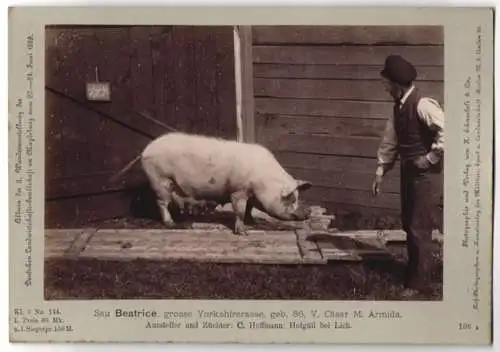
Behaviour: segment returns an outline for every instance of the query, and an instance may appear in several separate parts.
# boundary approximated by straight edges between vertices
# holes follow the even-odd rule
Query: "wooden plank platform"
[[[313,207],[311,220],[303,222],[280,222],[262,213],[256,212],[257,228],[248,230],[248,236],[236,236],[228,227],[221,224],[205,223],[196,223],[189,229],[62,229],[47,229],[45,233],[45,258],[79,258],[124,261],[138,259],[161,260],[182,260],[202,262],[262,264],[299,264],[318,265],[336,261],[360,261],[368,259],[389,260],[395,258],[387,246],[388,243],[405,241],[406,235],[402,230],[380,231],[369,230],[341,232],[329,227],[330,223],[335,216],[324,214],[325,208]],[[435,234],[434,239],[442,242],[442,235]]]
[[[392,255],[383,242],[375,237],[353,238],[340,234],[321,231],[312,232],[306,230],[284,231],[265,231],[259,230],[249,231],[249,236],[236,236],[229,230],[212,230],[202,229],[170,230],[152,229],[154,230],[102,229],[91,232],[79,229],[53,230],[46,230],[45,251],[46,258],[94,258],[104,260],[130,260],[139,259],[162,260],[174,260],[178,259],[196,261],[227,263],[290,264],[325,264],[332,261],[358,261],[368,258],[391,259]]]

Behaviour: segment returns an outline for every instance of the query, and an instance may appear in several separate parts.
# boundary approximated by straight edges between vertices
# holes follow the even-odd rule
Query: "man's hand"
[[[384,176],[376,175],[373,181],[372,186],[372,194],[373,196],[377,196],[380,192],[381,190],[381,186],[383,178],[383,177]]]
[[[427,157],[423,156],[420,156],[415,159],[414,164],[418,169],[423,170],[427,170],[431,165],[431,164]]]

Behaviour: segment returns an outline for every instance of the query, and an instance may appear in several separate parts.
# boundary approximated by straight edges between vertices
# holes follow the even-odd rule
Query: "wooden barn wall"
[[[442,27],[312,27],[252,27],[252,43],[253,81],[256,139],[270,148],[292,175],[312,181],[315,186],[304,194],[306,200],[325,205],[329,210],[337,215],[339,224],[348,227],[398,227],[400,207],[398,163],[383,183],[383,193],[377,198],[371,197],[370,190],[376,166],[376,152],[387,120],[391,115],[393,103],[381,84],[379,73],[388,54],[400,54],[415,64],[419,74],[416,84],[422,92],[435,98],[444,106],[444,72],[443,68],[444,52],[444,36]],[[442,216],[441,210],[437,208],[437,226],[441,226]],[[442,174],[435,182],[442,184]]]
[[[110,184],[107,179],[134,158],[152,138],[166,132],[164,128],[142,117],[139,113],[144,112],[162,122],[179,130],[236,139],[236,127],[233,37],[232,27],[153,27],[139,26],[135,27],[48,27],[46,34],[46,207],[46,227],[86,226],[91,221],[134,213],[134,201],[139,202],[135,210],[148,212],[136,197],[144,197],[142,186],[146,181],[138,163],[118,184]],[[85,100],[85,83],[96,81],[95,67],[100,81],[111,83],[111,102],[93,103]]]

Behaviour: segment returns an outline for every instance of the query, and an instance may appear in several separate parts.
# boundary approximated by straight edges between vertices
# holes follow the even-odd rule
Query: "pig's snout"
[[[302,205],[297,208],[297,209],[293,214],[293,218],[294,216],[295,220],[300,221],[306,220],[310,218],[312,212],[311,208],[307,206]]]

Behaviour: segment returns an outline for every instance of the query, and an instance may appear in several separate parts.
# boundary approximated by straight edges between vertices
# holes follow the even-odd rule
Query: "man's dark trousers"
[[[433,201],[434,197],[431,177],[432,169],[424,170],[418,169],[412,158],[401,160],[401,194],[402,226],[407,235],[408,264],[406,269],[405,278],[405,287],[420,289],[424,283],[428,280],[429,271],[432,260],[432,238],[433,218],[431,212],[436,211],[436,206]]]

